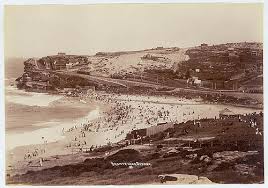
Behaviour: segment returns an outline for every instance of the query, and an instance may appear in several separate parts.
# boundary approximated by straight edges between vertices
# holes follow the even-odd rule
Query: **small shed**
[[[152,136],[161,132],[163,132],[168,129],[170,128],[174,128],[174,124],[171,122],[167,123],[159,123],[155,126],[149,127],[146,129],[146,136]]]
[[[220,111],[219,112],[219,117],[220,119],[231,118],[238,117],[238,114],[236,114],[229,109],[227,108],[224,109]]]

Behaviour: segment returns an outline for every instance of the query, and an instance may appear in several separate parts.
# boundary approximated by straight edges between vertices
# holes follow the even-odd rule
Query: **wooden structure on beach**
[[[149,136],[149,137],[165,131],[170,128],[172,129],[174,128],[174,124],[171,122],[167,123],[158,123],[157,125],[146,128],[134,130],[127,134],[126,139],[126,140],[139,139],[143,137]]]
[[[220,111],[219,112],[219,117],[220,119],[231,118],[235,118],[239,116],[240,115],[236,114],[227,108],[224,109]]]
[[[171,128],[173,129],[174,128],[174,124],[171,122],[169,123],[159,123],[155,126],[149,127],[146,129],[146,136],[152,136],[161,132],[163,132],[168,129]]]

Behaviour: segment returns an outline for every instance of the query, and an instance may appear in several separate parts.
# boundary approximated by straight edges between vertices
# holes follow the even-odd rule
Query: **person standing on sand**
[[[31,155],[29,151],[29,149],[27,153],[27,158],[30,159],[31,159]]]
[[[41,157],[39,161],[40,167],[42,167],[43,166],[42,161],[43,163],[43,158]]]
[[[46,141],[45,142],[44,137],[42,137],[43,143],[43,148],[40,150],[42,155],[42,153],[45,153],[45,149]]]

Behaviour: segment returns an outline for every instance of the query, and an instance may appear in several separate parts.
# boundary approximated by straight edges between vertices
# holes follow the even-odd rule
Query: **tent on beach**
[[[233,117],[237,117],[238,115],[233,112],[229,109],[227,108],[224,109],[220,111],[219,112],[219,118],[222,119]]]

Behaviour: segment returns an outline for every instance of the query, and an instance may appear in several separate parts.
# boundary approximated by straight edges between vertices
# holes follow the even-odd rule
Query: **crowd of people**
[[[262,121],[263,121],[263,114],[262,112],[258,113],[254,112],[255,113],[246,114],[243,116],[239,116],[239,121],[246,123],[248,127],[250,127],[254,129],[255,129],[255,134],[258,135],[262,136],[263,134],[263,122],[259,122]],[[262,118],[259,118],[260,117]]]
[[[92,121],[85,120],[84,122],[76,125],[64,132],[72,133],[72,138],[66,147],[70,148],[72,147],[81,148],[77,150],[91,150],[102,145],[117,142],[124,139],[128,133],[134,130],[154,126],[159,123],[168,122],[172,122],[177,123],[183,121],[191,120],[195,118],[199,118],[202,114],[198,113],[189,105],[183,109],[184,106],[180,103],[186,102],[181,99],[177,99],[162,97],[157,97],[139,96],[115,94],[99,93],[92,93],[85,96],[84,100],[91,100],[103,104],[110,109],[102,112],[101,116]],[[102,138],[104,141],[92,146],[89,141],[92,132],[102,135],[106,134],[108,136]]]
[[[24,160],[30,160],[42,157],[42,155],[46,153],[46,150],[47,140],[44,139],[44,137],[42,137],[42,141],[43,143],[38,146],[36,146],[36,147],[32,149],[28,149],[26,153],[24,155]]]
[[[146,128],[153,126],[155,126],[160,123],[171,122],[176,123],[185,122],[189,120],[194,120],[194,122],[199,122],[198,120],[202,118],[213,118],[218,116],[218,111],[212,110],[209,108],[205,109],[204,106],[199,105],[199,106],[194,103],[190,105],[182,105],[188,102],[187,100],[179,99],[173,100],[172,98],[140,96],[127,95],[100,93],[94,93],[96,92],[86,95],[80,96],[83,101],[91,100],[107,106],[107,110],[102,111],[100,116],[95,118],[94,120],[89,120],[85,119],[82,123],[77,123],[68,129],[62,129],[62,135],[63,135],[69,138],[65,148],[72,150],[75,149],[79,152],[88,151],[92,151],[104,145],[107,145],[118,142],[125,139],[127,134],[128,133],[134,130]],[[256,129],[256,134],[262,135],[263,128],[259,127],[259,123],[255,115],[263,115],[254,113],[250,116],[239,116],[239,121],[246,121],[251,127]],[[25,160],[42,156],[42,154],[46,152],[45,148],[37,149],[29,151],[25,154]],[[99,137],[99,141],[95,143],[91,143],[92,139],[92,133],[93,133]]]

